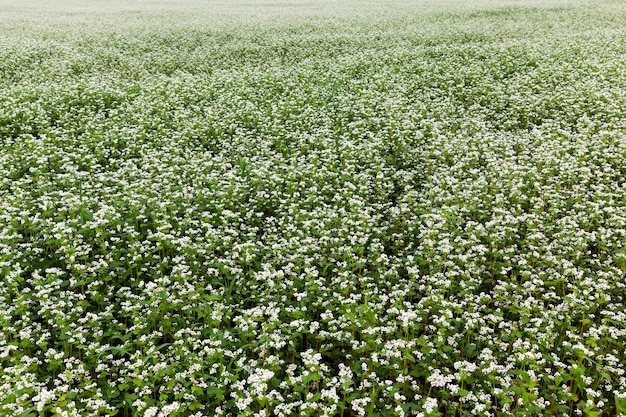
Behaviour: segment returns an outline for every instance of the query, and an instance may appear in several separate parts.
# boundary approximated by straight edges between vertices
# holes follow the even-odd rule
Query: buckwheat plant
[[[348,1],[77,1],[13,1],[0,3],[0,416],[277,416],[618,416],[626,410],[626,4],[614,0]]]

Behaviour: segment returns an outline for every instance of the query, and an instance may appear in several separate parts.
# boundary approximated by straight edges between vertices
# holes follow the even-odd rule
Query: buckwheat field
[[[126,0],[79,1],[9,0],[0,3],[0,416],[251,416],[619,416],[626,411],[626,2],[605,0],[358,1],[310,0]]]

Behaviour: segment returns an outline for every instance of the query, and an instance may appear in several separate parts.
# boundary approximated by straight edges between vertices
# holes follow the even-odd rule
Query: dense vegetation
[[[66,1],[62,4],[28,1],[0,4],[0,415],[15,416],[357,416],[464,416],[617,415],[626,411],[626,4],[619,1],[501,1],[465,2],[203,1]]]

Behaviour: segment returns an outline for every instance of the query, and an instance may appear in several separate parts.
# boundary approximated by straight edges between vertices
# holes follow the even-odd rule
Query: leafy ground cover
[[[92,3],[66,0],[62,3],[30,1],[0,4],[0,415],[15,416],[403,416],[616,415],[626,412],[626,29],[626,5],[619,1],[485,1],[467,6],[464,2],[198,1],[101,1]]]

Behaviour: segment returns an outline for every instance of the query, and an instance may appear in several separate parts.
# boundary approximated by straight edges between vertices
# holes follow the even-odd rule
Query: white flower
[[[159,411],[158,407],[152,406],[147,409],[143,412],[144,417],[156,417]]]
[[[432,413],[438,406],[438,402],[436,398],[428,397],[425,401],[423,405],[424,411],[428,414]]]

